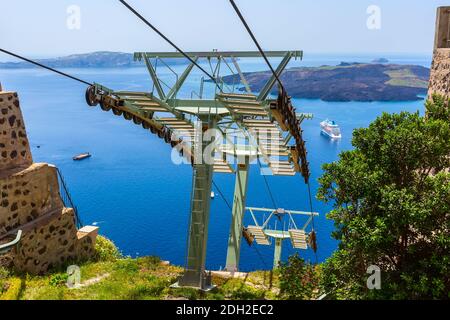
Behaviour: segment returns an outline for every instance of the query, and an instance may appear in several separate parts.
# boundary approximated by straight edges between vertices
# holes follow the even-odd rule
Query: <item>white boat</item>
[[[215,194],[214,191],[211,191],[211,199],[214,199],[215,198]]]
[[[332,121],[327,119],[327,120],[324,121],[320,123],[321,127],[321,132],[327,136],[333,139],[338,139],[342,138],[341,132],[339,127],[335,121]]]

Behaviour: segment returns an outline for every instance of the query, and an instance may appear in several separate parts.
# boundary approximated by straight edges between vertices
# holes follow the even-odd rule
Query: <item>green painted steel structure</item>
[[[228,242],[228,245],[226,261],[226,271],[235,272],[239,270],[240,254],[241,242],[242,238],[243,220],[245,212],[249,173],[250,157],[246,156],[245,155],[243,163],[238,164],[236,173],[235,184],[234,198],[232,210],[232,218]]]
[[[320,214],[316,212],[296,211],[292,210],[263,208],[251,207],[247,207],[245,211],[249,211],[253,221],[254,225],[247,228],[253,228],[260,229],[261,235],[267,238],[260,241],[262,245],[270,245],[269,239],[275,239],[274,248],[273,269],[277,269],[280,265],[281,259],[283,241],[287,240],[291,240],[293,247],[306,250],[309,246],[308,241],[308,235],[306,230],[310,225],[315,216]],[[298,227],[298,221],[294,220],[294,216],[302,216],[306,218],[302,226]],[[263,219],[262,223],[258,222],[257,213],[263,215],[268,214],[267,218]],[[275,227],[277,226],[277,221],[280,228],[269,228],[270,221],[275,218]],[[304,240],[297,239],[299,231],[305,238]],[[284,221],[284,225],[280,226],[282,221]],[[283,220],[287,217],[287,221]],[[285,228],[287,223],[287,231]],[[258,244],[258,239],[256,241]]]
[[[278,108],[280,103],[279,99],[268,98],[276,79],[272,76],[259,94],[252,93],[246,77],[239,66],[239,59],[261,57],[260,52],[224,52],[214,51],[210,52],[187,52],[194,62],[206,62],[210,66],[212,75],[217,82],[213,98],[207,98],[204,89],[207,83],[202,78],[199,85],[199,92],[192,92],[190,99],[178,97],[182,88],[195,66],[191,61],[180,75],[164,60],[184,58],[180,52],[139,52],[134,54],[135,60],[143,61],[148,70],[153,87],[150,92],[116,91],[99,84],[89,88],[86,95],[87,101],[90,106],[100,105],[103,111],[111,111],[117,116],[122,116],[156,135],[167,142],[192,164],[193,170],[190,221],[188,233],[185,274],[179,279],[178,286],[187,286],[207,290],[211,287],[210,277],[205,268],[210,209],[211,184],[214,172],[236,174],[236,181],[226,265],[228,270],[238,270],[239,266],[242,227],[248,181],[250,160],[258,157],[264,160],[270,170],[276,175],[287,175],[292,176],[299,172],[303,174],[304,162],[300,168],[298,157],[291,153],[293,138],[288,127],[300,124],[303,120],[312,117],[308,114],[298,114],[289,118],[288,113],[293,111],[292,107]],[[207,129],[216,128],[224,135],[219,139],[226,144],[211,151],[222,155],[213,163],[203,163],[203,155],[211,141],[205,141],[199,137]],[[303,51],[270,51],[265,54],[273,58],[280,58],[281,62],[276,71],[278,75],[282,74],[291,59],[302,59]],[[221,75],[225,71],[238,77],[245,92],[236,91],[241,87],[224,83]],[[158,74],[158,67],[164,67],[176,79],[172,85],[168,85]],[[226,157],[245,159],[234,168],[234,163]],[[237,136],[245,138],[245,142],[240,144],[235,142]],[[267,141],[276,141],[275,147],[271,149]],[[268,133],[270,137],[259,137],[258,132]],[[297,149],[303,147],[297,138],[296,143]]]
[[[204,290],[212,288],[211,277],[205,270],[207,243],[210,214],[210,208],[213,172],[213,165],[203,161],[196,161],[193,165],[193,186],[191,202],[191,214],[188,235],[188,247],[185,273],[179,280],[178,285],[183,286],[200,288]],[[202,130],[215,128],[217,124],[217,119],[208,115],[199,115],[202,122]],[[202,156],[207,152],[207,148],[211,141],[207,141],[202,138],[201,145]],[[215,156],[211,153],[210,156]]]
[[[281,261],[282,243],[283,239],[281,238],[275,238],[275,245],[274,254],[273,269],[277,269],[279,266]]]

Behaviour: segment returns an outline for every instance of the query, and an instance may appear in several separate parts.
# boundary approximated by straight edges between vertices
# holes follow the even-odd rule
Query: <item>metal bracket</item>
[[[4,254],[10,251],[14,246],[18,245],[21,239],[22,235],[22,230],[19,230],[17,233],[16,238],[12,241],[8,243],[0,245],[0,254]]]

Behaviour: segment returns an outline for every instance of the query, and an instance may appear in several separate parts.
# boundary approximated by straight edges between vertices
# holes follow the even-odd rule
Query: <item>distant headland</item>
[[[427,91],[430,69],[415,65],[377,64],[350,62],[343,62],[336,66],[307,67],[286,69],[281,78],[287,90],[294,98],[319,99],[326,101],[406,101],[421,100]],[[260,91],[263,85],[272,74],[268,71],[244,73],[253,91]],[[232,83],[239,80],[238,75],[223,77],[225,83]]]
[[[116,52],[101,51],[97,52],[82,54],[76,54],[62,57],[45,59],[37,59],[36,61],[52,68],[120,68],[141,67],[145,66],[143,62],[134,61],[134,55],[131,53]],[[0,69],[15,69],[34,68],[36,67],[26,62],[4,62],[0,64]],[[188,60],[182,59],[171,59],[170,64],[186,64]]]

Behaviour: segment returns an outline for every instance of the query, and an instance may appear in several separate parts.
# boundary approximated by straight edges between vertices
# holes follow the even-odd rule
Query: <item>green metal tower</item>
[[[91,107],[100,104],[103,111],[112,111],[115,116],[122,116],[156,135],[168,144],[187,162],[193,166],[193,179],[185,272],[177,284],[207,290],[212,286],[210,277],[205,268],[208,231],[210,212],[210,198],[213,173],[236,174],[236,181],[226,265],[227,270],[234,271],[238,270],[250,162],[257,158],[263,161],[266,166],[266,174],[294,176],[299,172],[307,181],[309,177],[309,167],[306,158],[306,151],[300,126],[301,122],[310,115],[296,113],[288,96],[282,91],[276,99],[268,98],[276,82],[275,76],[271,76],[258,94],[253,93],[245,75],[239,65],[240,59],[261,57],[259,52],[188,52],[188,56],[195,62],[208,64],[217,83],[213,97],[207,98],[209,82],[200,79],[198,92],[191,92],[191,98],[179,98],[180,93],[195,64],[190,62],[181,74],[176,73],[166,60],[183,59],[183,54],[170,52],[134,53],[135,60],[143,61],[148,69],[152,84],[152,90],[148,92],[115,91],[99,84],[89,87],[86,93],[86,101]],[[302,51],[272,51],[265,54],[270,58],[282,58],[276,72],[280,76],[292,58],[302,59]],[[168,85],[157,72],[162,65],[175,77],[174,85]],[[236,83],[233,85],[223,82],[222,74],[232,75]],[[203,137],[212,128],[221,134],[213,137]],[[214,158],[210,162],[205,158]]]

